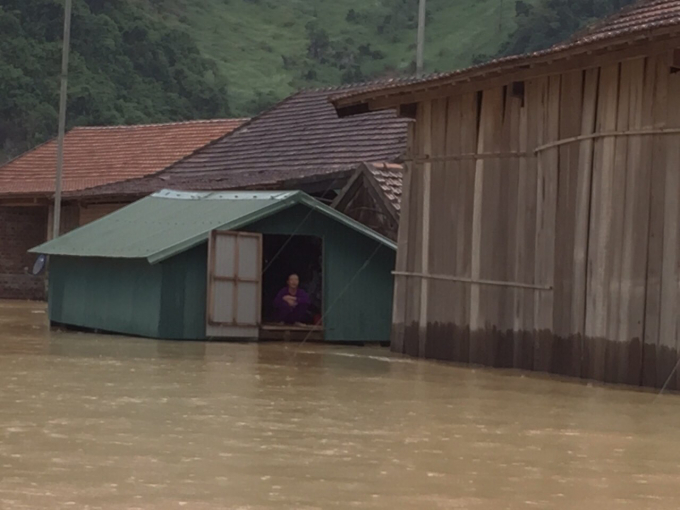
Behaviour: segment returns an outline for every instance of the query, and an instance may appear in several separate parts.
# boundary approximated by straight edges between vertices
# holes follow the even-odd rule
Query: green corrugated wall
[[[157,338],[197,340],[205,339],[207,242],[154,266],[142,259],[86,258],[52,256],[50,262],[49,313],[53,322],[93,329]],[[241,230],[264,233],[288,235],[293,234],[321,237],[324,244],[324,326],[326,340],[337,342],[357,342],[388,341],[390,336],[393,286],[394,251],[320,213],[298,205],[255,223]],[[346,287],[376,249],[370,264]]]
[[[298,205],[243,228],[244,231],[288,235],[296,231],[296,235],[308,235],[322,238],[324,253],[324,327],[326,340],[336,342],[357,342],[390,341],[393,288],[393,277],[391,273],[395,266],[395,251],[372,240],[356,231],[337,222],[322,214],[303,206]],[[343,292],[352,278],[377,248],[378,250],[368,266],[354,280],[349,288]]]
[[[207,242],[199,246],[160,263],[162,267],[162,292],[159,334],[161,338],[174,339],[205,339],[206,329],[207,262]]]
[[[150,266],[146,260],[128,259],[83,258],[63,256],[51,256],[49,271],[49,316],[51,321],[84,328],[115,332],[139,336],[158,337],[159,322],[161,305],[161,285],[163,274],[161,265]]]

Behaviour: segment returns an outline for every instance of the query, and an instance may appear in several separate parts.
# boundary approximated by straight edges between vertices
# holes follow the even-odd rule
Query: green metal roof
[[[256,221],[298,204],[303,204],[395,250],[397,246],[391,241],[356,221],[300,191],[258,192],[218,192],[206,193],[163,190],[53,240],[31,249],[31,253],[88,257],[123,258],[145,258],[153,264],[178,254],[205,241],[211,231],[217,228],[234,230],[242,228]]]

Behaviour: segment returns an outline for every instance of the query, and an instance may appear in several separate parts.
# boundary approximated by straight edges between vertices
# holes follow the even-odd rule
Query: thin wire
[[[305,216],[290,235],[261,272],[261,276],[263,276],[286,247],[302,227],[303,225],[309,218],[314,211],[314,208],[309,208],[309,210]],[[330,184],[322,194],[321,197],[325,195],[330,191],[335,181],[331,180]]]
[[[353,276],[336,298],[326,310],[323,315],[324,320],[346,292],[347,292],[360,273],[367,267],[378,252],[382,246],[379,242],[377,247]],[[315,324],[298,346],[294,353],[294,357],[300,349],[318,328],[318,324]]]
[[[680,366],[680,357],[679,357],[677,362],[660,391],[655,398],[652,403],[653,404],[663,393],[667,387],[670,382],[670,381]]]

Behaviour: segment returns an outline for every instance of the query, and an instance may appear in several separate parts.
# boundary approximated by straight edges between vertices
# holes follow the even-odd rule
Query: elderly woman
[[[291,274],[287,280],[287,286],[282,289],[277,295],[274,301],[277,322],[293,325],[302,325],[305,319],[308,308],[310,303],[310,299],[307,293],[299,287],[299,278],[297,274]]]

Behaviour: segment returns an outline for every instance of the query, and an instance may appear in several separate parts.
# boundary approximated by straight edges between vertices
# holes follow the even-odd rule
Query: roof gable
[[[187,156],[206,144],[231,132],[243,123],[246,119],[221,119],[223,120],[195,121],[147,125],[100,127],[77,127],[68,132],[65,137],[64,156],[63,191],[69,192],[143,176],[158,172]],[[55,184],[57,152],[57,140],[52,140],[43,144],[0,167],[0,195],[29,194],[50,194],[54,192]]]
[[[397,249],[392,242],[357,222],[299,191],[271,192],[228,192],[198,193],[163,190],[117,211],[107,216],[30,250],[31,252],[52,255],[116,258],[144,258],[153,264],[166,259],[204,242],[212,230],[219,228],[232,230],[238,229],[297,204],[303,204],[389,247]]]

